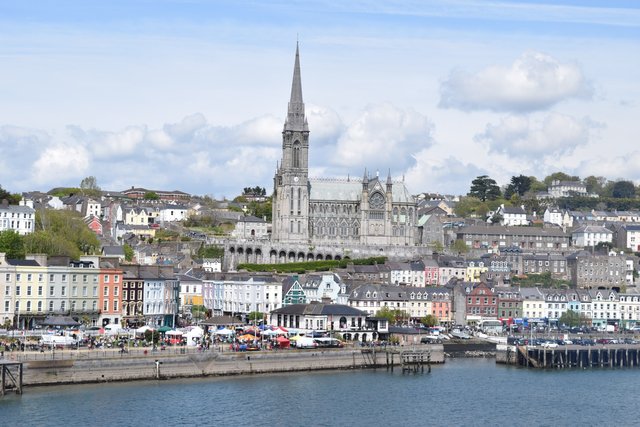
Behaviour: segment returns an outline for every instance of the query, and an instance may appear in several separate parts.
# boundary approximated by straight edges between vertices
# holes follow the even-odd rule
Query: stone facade
[[[296,54],[291,95],[283,131],[282,158],[274,178],[272,242],[283,244],[302,244],[312,248],[319,245],[338,245],[343,247],[372,246],[415,246],[417,237],[416,210],[417,203],[402,181],[394,182],[389,174],[385,180],[367,173],[360,179],[310,179],[308,175],[309,137],[309,131],[302,94],[299,53],[296,48]]]

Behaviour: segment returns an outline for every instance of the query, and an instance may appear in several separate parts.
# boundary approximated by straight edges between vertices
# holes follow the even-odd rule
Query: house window
[[[104,275],[104,283],[109,283],[109,277],[108,275]]]
[[[116,295],[116,298],[119,294],[119,287],[117,286],[114,287],[114,291],[113,293],[115,297]]]
[[[103,291],[103,296],[108,296],[109,294],[109,288],[108,286],[104,286]]]

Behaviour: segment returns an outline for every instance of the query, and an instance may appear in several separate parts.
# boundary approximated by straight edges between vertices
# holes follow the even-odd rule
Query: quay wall
[[[370,353],[365,355],[358,349],[346,350],[298,350],[270,352],[228,352],[208,351],[199,353],[179,354],[169,354],[157,353],[142,355],[113,355],[105,357],[79,357],[73,358],[24,360],[23,385],[27,386],[160,379],[215,376],[245,375],[271,373],[329,370],[358,369],[386,367],[391,359],[396,366],[401,364],[400,357],[387,358],[384,350],[377,351],[374,358]],[[444,363],[444,353],[442,345],[425,345],[417,348],[431,351],[430,362],[434,363]]]

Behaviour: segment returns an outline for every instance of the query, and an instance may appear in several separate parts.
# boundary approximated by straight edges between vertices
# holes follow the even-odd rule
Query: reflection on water
[[[281,426],[398,425],[636,425],[637,413],[635,400],[640,373],[638,368],[541,371],[495,365],[494,359],[454,359],[433,368],[431,373],[403,373],[397,369],[393,372],[380,370],[318,372],[252,376],[28,388],[22,396],[10,395],[0,398],[0,426],[64,425],[69,426],[224,425]]]

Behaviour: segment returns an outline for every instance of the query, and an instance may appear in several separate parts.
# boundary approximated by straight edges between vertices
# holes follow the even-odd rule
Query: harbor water
[[[386,426],[446,425],[461,426],[479,425],[540,426],[572,425],[591,426],[636,425],[640,412],[637,405],[637,392],[640,381],[640,368],[611,368],[539,370],[497,365],[494,359],[451,359],[442,365],[434,365],[429,373],[407,373],[397,368],[392,372],[384,369],[322,372],[149,381],[26,388],[22,396],[10,394],[0,400],[0,425],[5,426],[193,426]]]

